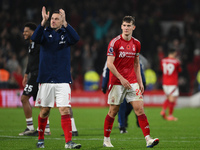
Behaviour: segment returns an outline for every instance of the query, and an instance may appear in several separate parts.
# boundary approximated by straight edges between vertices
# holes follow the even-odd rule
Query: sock
[[[105,117],[104,128],[104,137],[110,137],[110,135],[113,125],[114,122],[114,118],[111,118],[107,113],[106,119]]]
[[[145,137],[146,142],[151,139],[150,135],[148,135],[146,136]]]
[[[50,131],[49,118],[48,118],[46,127],[45,128],[45,132],[50,132]]]
[[[34,130],[33,121],[32,117],[30,118],[26,118],[27,129],[28,128],[30,130]]]
[[[169,100],[167,98],[163,104],[163,111],[165,111],[169,104]]]
[[[77,128],[76,127],[74,118],[71,118],[72,130],[73,131],[77,131]]]
[[[65,140],[66,143],[70,141],[71,141],[72,137],[72,131],[71,120],[70,115],[61,115],[61,125],[64,132]]]
[[[142,130],[144,137],[148,136],[146,135],[150,135],[150,133],[149,124],[147,118],[145,114],[143,114],[139,116],[138,115],[138,119],[140,127]]]
[[[169,115],[170,117],[173,113],[174,108],[175,104],[175,102],[169,102]]]
[[[44,139],[44,133],[47,122],[47,118],[41,118],[39,114],[38,119],[38,129],[39,127],[38,134],[39,132],[38,140],[40,140]]]

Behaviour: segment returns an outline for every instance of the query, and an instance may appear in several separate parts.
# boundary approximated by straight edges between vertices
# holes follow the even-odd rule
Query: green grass
[[[73,108],[73,111],[77,128],[80,135],[72,138],[74,142],[82,144],[82,150],[94,150],[103,149],[107,150],[111,149],[116,150],[121,150],[146,149],[146,145],[141,129],[136,127],[135,118],[134,112],[129,117],[129,127],[127,128],[128,132],[127,134],[120,134],[119,131],[117,121],[117,116],[114,123],[113,128],[111,135],[111,141],[115,148],[105,148],[102,146],[103,142],[103,132],[104,120],[106,115],[108,111],[108,108]],[[163,120],[160,116],[160,108],[145,108],[145,112],[148,118],[152,137],[157,137],[160,139],[160,143],[153,149],[174,150],[196,150],[200,149],[200,108],[189,108],[175,109],[174,115],[180,119],[176,122],[170,122]],[[19,132],[22,132],[26,127],[25,119],[22,108],[0,108],[0,150],[31,150],[36,148],[37,137],[18,136]],[[45,149],[52,150],[57,150],[64,149],[64,145],[65,143],[63,135],[62,137],[63,132],[61,128],[60,117],[59,112],[57,108],[52,108],[50,116],[50,127],[52,135],[50,136],[45,136]],[[37,117],[39,113],[39,109],[33,107],[33,111],[34,125],[37,129]]]

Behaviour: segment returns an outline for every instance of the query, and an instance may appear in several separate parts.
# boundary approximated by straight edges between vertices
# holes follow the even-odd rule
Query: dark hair
[[[52,14],[56,13],[57,14],[61,13],[57,10],[52,13]]]
[[[130,23],[131,21],[134,26],[135,24],[135,17],[130,16],[126,16],[122,19],[122,23],[125,22]]]
[[[32,22],[29,22],[25,24],[25,27],[29,27],[31,30],[36,31],[34,30],[38,27],[37,26],[36,24]]]
[[[172,54],[173,53],[177,51],[174,49],[169,49],[168,52],[168,54]]]

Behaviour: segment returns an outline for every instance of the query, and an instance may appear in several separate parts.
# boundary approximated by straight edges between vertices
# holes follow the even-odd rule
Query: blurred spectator
[[[10,75],[10,74],[4,67],[4,66],[3,62],[0,62],[0,89],[7,88],[8,88],[8,82]]]
[[[111,26],[112,20],[110,19],[103,21],[105,20],[100,20],[100,18],[95,19],[97,20],[93,19],[92,18],[91,22],[94,28],[94,38],[98,41],[102,39],[107,33],[110,26]],[[102,19],[104,19],[103,17]]]
[[[17,69],[19,65],[16,54],[15,53],[11,53],[10,56],[10,58],[7,62],[7,67],[11,73]]]
[[[153,90],[155,88],[156,80],[157,82],[157,77],[155,71],[150,68],[149,68],[145,70],[145,74],[146,84],[146,90]]]
[[[88,71],[87,71],[84,76],[84,90],[87,91],[95,91],[99,89],[100,79],[99,75],[96,71],[92,70]]]
[[[200,69],[197,74],[197,77],[196,77],[198,84],[198,91],[200,91]]]
[[[19,89],[23,89],[24,87],[22,84],[23,79],[21,67],[19,66],[18,66],[15,71],[13,71],[12,75],[17,84]]]

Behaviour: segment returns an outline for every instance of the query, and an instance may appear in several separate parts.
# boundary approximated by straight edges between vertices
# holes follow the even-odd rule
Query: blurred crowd
[[[68,23],[72,25],[80,35],[81,39],[76,45],[71,48],[72,75],[74,82],[72,89],[77,90],[83,89],[84,74],[90,70],[94,70],[101,76],[106,59],[107,46],[110,40],[121,33],[121,20],[126,15],[131,15],[136,17],[136,29],[132,35],[141,42],[141,54],[147,58],[149,66],[156,74],[157,80],[154,89],[161,89],[162,77],[161,79],[160,61],[162,58],[167,56],[167,50],[170,48],[175,48],[178,52],[178,57],[182,64],[182,73],[180,74],[179,83],[181,93],[194,93],[197,86],[196,76],[199,69],[200,70],[200,11],[200,0],[194,0],[128,0],[124,1],[118,0],[103,0],[99,1],[93,0],[37,0],[33,1],[29,0],[0,0],[0,64],[1,70],[8,71],[9,77],[6,82],[0,81],[7,84],[1,84],[0,88],[23,88],[21,84],[26,66],[27,62],[27,43],[23,39],[23,27],[26,22],[34,22],[38,25],[41,21],[41,10],[43,5],[51,12],[60,8],[62,8],[66,11]]]

